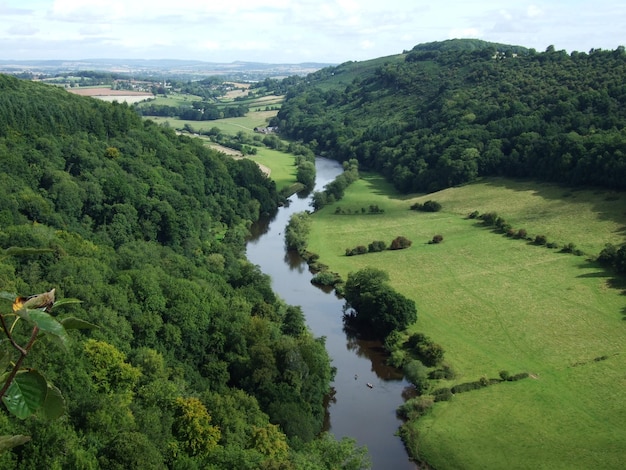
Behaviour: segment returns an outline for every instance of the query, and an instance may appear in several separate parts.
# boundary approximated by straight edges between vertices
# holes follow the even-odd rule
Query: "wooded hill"
[[[68,305],[60,316],[70,315],[99,326],[96,330],[72,333],[68,351],[46,340],[36,342],[24,365],[43,371],[67,399],[65,417],[51,423],[42,418],[20,421],[0,411],[0,435],[31,435],[32,441],[0,455],[0,468],[152,469],[171,468],[301,468],[336,468],[337,462],[352,461],[359,467],[365,456],[350,440],[338,442],[326,436],[315,440],[324,419],[324,402],[332,374],[323,339],[314,338],[307,329],[300,308],[285,305],[271,290],[270,280],[244,258],[247,227],[263,213],[272,213],[280,202],[275,186],[251,161],[230,159],[170,130],[143,120],[125,105],[74,96],[59,88],[0,76],[0,290],[26,296],[56,288],[57,298],[76,298],[83,303]],[[18,326],[12,333],[19,341],[27,333]],[[2,341],[2,352],[15,353],[7,340]],[[1,314],[11,314],[11,304],[2,305]],[[11,357],[3,356],[3,368]]]
[[[594,185],[621,190],[626,188],[626,72],[626,53],[623,46],[612,51],[592,50],[587,53],[558,51],[551,46],[544,52],[475,40],[451,40],[420,45],[400,55],[363,62],[352,62],[320,70],[291,88],[275,121],[284,136],[307,143],[319,154],[344,161],[356,157],[362,168],[381,172],[402,192],[425,192],[465,183],[486,175],[533,178],[572,185]]]

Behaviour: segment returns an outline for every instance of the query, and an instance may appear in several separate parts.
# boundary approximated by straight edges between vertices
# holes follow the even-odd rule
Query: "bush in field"
[[[386,242],[382,241],[374,241],[368,245],[368,251],[371,252],[380,252],[386,250],[387,247]]]
[[[497,213],[493,212],[487,212],[489,213],[482,214],[479,218],[483,221],[484,225],[491,226],[495,225],[495,223],[498,217]]]
[[[577,249],[575,244],[570,242],[570,243],[564,245],[560,251],[564,253],[571,253],[577,256],[582,256],[584,253],[579,249]]]
[[[412,243],[411,240],[407,239],[407,238],[402,236],[398,236],[392,241],[390,246],[389,249],[391,250],[395,250],[404,249],[410,247]]]
[[[360,245],[356,247],[351,249],[346,249],[346,256],[353,256],[358,255],[365,254],[368,252],[368,248],[362,245]]]
[[[480,215],[479,211],[476,211],[476,210],[472,212],[468,215],[469,220],[470,219],[475,219],[480,217]]]
[[[442,389],[435,390],[433,393],[434,401],[436,402],[443,401],[447,401],[451,399],[453,395],[453,394],[450,388],[440,388]]]
[[[525,239],[527,236],[527,230],[523,228],[522,228],[518,230],[515,236],[515,238],[521,239]]]
[[[439,379],[444,379],[448,380],[453,379],[456,375],[451,366],[447,364],[443,364],[440,368],[434,370],[429,373],[429,378],[436,380]]]
[[[418,203],[413,204],[410,208],[412,209],[410,210],[417,210],[427,212],[436,212],[440,211],[442,207],[441,204],[436,201],[430,200],[429,200],[422,204]]]
[[[439,234],[438,234],[434,236],[433,236],[432,240],[428,243],[431,244],[438,244],[442,242],[443,240],[443,236]]]
[[[534,241],[535,244],[540,245],[546,245],[547,243],[547,237],[544,235],[536,235]]]
[[[604,266],[613,267],[618,259],[618,249],[614,245],[610,244],[606,244],[604,249],[602,250],[597,258],[597,261]]]
[[[421,333],[415,333],[408,338],[407,345],[412,349],[422,362],[428,366],[436,366],[443,360],[444,354],[444,350],[439,344],[435,343],[428,337]]]

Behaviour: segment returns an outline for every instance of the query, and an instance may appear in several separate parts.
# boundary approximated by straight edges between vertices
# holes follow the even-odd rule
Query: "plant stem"
[[[20,352],[20,356],[13,367],[0,392],[0,398],[4,397],[5,394],[15,377],[28,353],[35,341],[39,331],[39,327],[34,326],[29,340],[25,348],[23,348],[17,344],[7,329],[3,314],[0,317],[0,321],[4,330],[12,345]]]

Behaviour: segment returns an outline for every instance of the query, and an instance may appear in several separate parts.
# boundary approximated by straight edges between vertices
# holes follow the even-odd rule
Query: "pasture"
[[[370,265],[388,271],[393,287],[416,302],[419,320],[410,330],[423,332],[446,350],[446,360],[456,372],[456,378],[433,386],[442,387],[485,378],[496,378],[502,369],[514,374],[527,371],[531,377],[518,382],[507,382],[454,396],[449,402],[437,403],[428,415],[409,424],[412,437],[409,448],[437,468],[620,468],[626,458],[626,374],[626,335],[624,283],[592,261],[606,243],[624,243],[626,195],[605,191],[569,189],[553,185],[494,178],[428,195],[400,196],[379,176],[366,175],[347,189],[345,199],[314,214],[308,250],[320,254],[320,261],[345,278],[351,272]],[[542,234],[559,245],[573,243],[586,254],[580,257],[501,235],[466,216],[475,209],[482,213],[495,211],[515,228],[525,228],[530,236]],[[414,242],[409,249],[347,257],[344,250],[378,240],[390,241],[401,234]],[[443,209],[435,214],[408,210],[411,204],[431,199],[441,202]],[[385,211],[378,215],[335,215],[336,206],[353,213],[374,204]],[[436,233],[444,236],[442,244],[427,244]]]
[[[145,117],[159,123],[168,123],[172,128],[181,129],[187,124],[197,131],[208,131],[216,126],[222,133],[230,135],[235,135],[239,132],[244,132],[250,134],[254,134],[254,127],[266,127],[270,118],[276,115],[277,111],[255,111],[247,113],[247,116],[204,121],[196,121],[182,120],[174,118],[167,118],[151,116]]]

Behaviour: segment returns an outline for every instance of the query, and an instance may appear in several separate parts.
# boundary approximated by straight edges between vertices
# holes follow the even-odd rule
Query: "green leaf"
[[[35,370],[18,372],[2,399],[9,412],[20,419],[24,419],[35,413],[43,404],[46,398],[48,391],[47,381],[40,373]]]
[[[77,299],[69,298],[64,298],[66,299],[62,299],[55,301],[51,308],[51,310],[57,308],[57,307],[66,305],[71,304],[77,304],[82,303],[82,301]]]
[[[1,373],[6,370],[9,366],[11,361],[12,355],[12,350],[7,349],[3,351],[3,350],[0,349],[0,373]]]
[[[69,317],[59,320],[60,322],[66,330],[77,329],[95,329],[99,328],[98,326],[89,322],[73,317]]]
[[[0,438],[0,453],[4,452],[10,449],[23,444],[27,442],[31,439],[29,436],[19,435],[10,436],[8,435],[2,435]]]
[[[50,420],[54,420],[59,418],[65,414],[66,410],[66,403],[59,389],[48,382],[48,392],[39,413],[44,418]]]
[[[46,312],[39,310],[28,310],[28,320],[36,325],[40,331],[51,334],[60,339],[63,346],[66,346],[69,339],[69,337],[63,325],[57,320]]]

